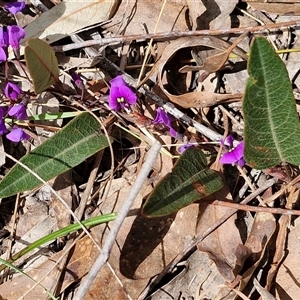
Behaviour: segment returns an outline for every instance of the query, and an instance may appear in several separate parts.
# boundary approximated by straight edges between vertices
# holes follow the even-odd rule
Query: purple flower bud
[[[119,75],[112,80],[110,81],[111,85],[110,93],[109,98],[109,107],[114,110],[117,111],[121,109],[122,108],[127,108],[130,106],[135,104],[137,100],[137,96],[136,95],[126,84],[121,75]]]
[[[23,120],[28,119],[28,116],[26,110],[26,106],[22,103],[15,105],[10,108],[8,112],[8,115],[14,117],[15,117],[19,120]]]
[[[30,138],[30,136],[24,132],[21,128],[15,127],[14,127],[9,134],[6,135],[6,137],[10,140],[14,142],[18,142],[22,140],[29,140]]]
[[[10,46],[14,49],[19,49],[20,45],[20,41],[25,37],[25,31],[22,27],[15,25],[11,25],[13,26],[7,26],[9,41]]]
[[[4,6],[9,12],[15,15],[18,12],[22,11],[25,7],[25,2],[21,1],[23,2],[18,2],[6,3]]]
[[[245,165],[245,161],[243,157],[244,153],[244,141],[240,142],[234,149],[233,144],[233,137],[229,136],[224,140],[226,141],[220,140],[221,144],[226,148],[227,148],[227,152],[223,154],[223,155],[220,160],[220,163],[225,164],[230,164],[239,163],[237,164],[241,167]]]
[[[2,135],[8,131],[5,125],[5,123],[3,119],[0,119],[0,135]]]
[[[6,97],[11,99],[13,100],[17,100],[18,96],[20,95],[22,91],[16,84],[9,82],[8,82],[5,87],[5,88],[4,92]]]

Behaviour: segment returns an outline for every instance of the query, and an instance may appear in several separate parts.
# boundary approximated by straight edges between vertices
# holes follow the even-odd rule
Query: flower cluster
[[[5,27],[7,28],[1,27],[0,28],[0,62],[3,62],[7,60],[8,54],[8,47],[11,46],[15,52],[17,52],[20,46],[20,40],[24,38],[25,36],[25,30],[21,27],[16,25],[13,25],[9,26]]]
[[[9,117],[13,120],[24,120],[29,118],[26,111],[27,101],[20,99],[20,95],[22,94],[22,90],[14,83],[7,81],[3,92],[6,98],[10,102],[9,106],[0,106],[0,135],[7,133],[6,137],[10,140],[14,142],[18,142],[25,139],[29,140],[29,135],[16,125],[12,125],[12,128],[9,133],[5,122],[5,118]],[[0,63],[4,61],[7,65],[8,51],[8,47],[10,47],[14,50],[14,54],[18,56],[20,46],[20,42],[25,36],[25,32],[23,28],[19,26],[15,25],[4,27],[0,27]],[[17,2],[9,3],[5,4],[5,8],[13,14],[15,14],[25,8],[25,1]]]
[[[114,111],[118,111],[122,109],[129,110],[132,105],[136,104],[137,100],[137,96],[133,90],[129,87],[128,87],[121,74],[110,81],[111,86],[110,91],[108,102],[109,107]],[[162,108],[158,108],[156,118],[152,122],[154,125],[161,124],[169,129],[169,132],[172,137],[179,139],[181,139],[181,135],[173,128],[171,124],[173,120],[171,116],[166,113]],[[76,82],[76,76],[72,76],[74,81]]]
[[[27,102],[24,100],[18,103],[17,101],[22,92],[20,88],[16,84],[9,82],[5,85],[4,93],[7,98],[11,100],[12,105],[8,107],[6,106],[0,106],[0,136],[8,132],[5,123],[5,117],[9,116],[10,117],[17,120],[25,120],[29,118],[26,111]],[[10,132],[5,136],[10,140],[14,142],[18,142],[25,139],[27,140],[30,138],[28,134],[25,133],[22,129],[15,125],[14,125]]]
[[[233,145],[233,141],[234,141],[233,137],[229,135],[224,139],[226,140],[221,139],[220,143],[227,151],[228,152],[224,153],[220,160],[220,163],[225,164],[233,164],[237,163],[241,168],[245,165],[245,161],[243,156],[244,154],[244,141],[240,142],[235,148]]]

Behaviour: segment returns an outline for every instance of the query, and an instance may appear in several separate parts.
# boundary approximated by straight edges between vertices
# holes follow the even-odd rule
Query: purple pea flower
[[[8,131],[5,125],[5,123],[3,119],[4,115],[5,116],[7,112],[7,107],[5,106],[0,106],[0,135],[2,135]]]
[[[0,48],[0,63],[6,61],[7,57],[5,50],[2,48]]]
[[[3,119],[0,119],[0,135],[2,135],[8,131],[5,125],[5,123]]]
[[[0,106],[0,119],[1,119],[6,115],[7,111],[7,106]]]
[[[22,140],[29,140],[30,138],[30,136],[24,132],[21,128],[17,127],[14,127],[9,134],[6,135],[6,137],[10,140],[14,142],[20,142]]]
[[[16,25],[11,25],[13,26],[7,26],[9,42],[10,46],[14,49],[19,49],[20,45],[20,40],[24,38],[26,33],[25,34],[25,30],[21,27]]]
[[[26,110],[26,105],[25,105],[22,103],[15,105],[10,108],[8,112],[8,115],[14,117],[15,117],[19,120],[23,120],[28,119],[28,116]]]
[[[243,157],[244,151],[244,141],[240,142],[235,148],[233,145],[233,137],[229,135],[224,139],[226,140],[221,139],[220,143],[227,149],[227,152],[223,154],[223,155],[220,160],[220,163],[225,164],[231,164],[238,163],[239,166],[242,167],[245,165],[245,161]]]
[[[111,80],[110,82],[111,86],[110,90],[109,101],[108,99],[109,107],[113,110],[118,111],[122,108],[127,108],[130,106],[135,104],[137,100],[137,96],[136,95],[126,84],[121,75],[120,75]]]
[[[83,82],[80,77],[76,72],[73,72],[71,75],[72,78],[75,84],[79,89],[83,90],[84,88]]]
[[[8,48],[9,44],[8,32],[2,27],[0,27],[0,47],[6,49]]]
[[[6,97],[11,99],[13,100],[17,100],[18,96],[20,95],[22,91],[16,84],[9,82],[7,82],[4,92]]]
[[[22,11],[25,7],[25,2],[21,1],[19,2],[6,3],[4,6],[9,12],[15,15],[18,12]]]
[[[152,123],[155,124],[163,124],[167,127],[168,127],[170,131],[170,135],[175,138],[178,138],[180,134],[174,129],[173,129],[171,125],[172,121],[171,116],[166,113],[163,109],[159,107],[157,110],[157,114],[155,119],[154,119]]]

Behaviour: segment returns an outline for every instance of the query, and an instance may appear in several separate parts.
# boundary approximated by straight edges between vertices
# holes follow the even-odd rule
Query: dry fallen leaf
[[[44,40],[50,44],[72,34],[85,27],[93,25],[97,23],[106,21],[113,16],[119,4],[120,0],[88,0],[84,1],[80,0],[65,0],[44,13],[39,17],[25,27],[26,37],[22,41],[23,46],[20,50],[22,55],[24,51],[24,46],[27,40],[33,38],[39,38]],[[12,51],[9,55],[13,57]]]
[[[277,299],[264,288],[262,287],[256,279],[255,278],[253,282],[255,287],[261,296],[261,299],[264,300],[275,300]]]
[[[185,246],[194,236],[197,218],[197,205],[192,205],[181,210],[177,214],[161,218],[155,218],[151,219],[142,217],[139,213],[143,198],[152,190],[152,186],[147,182],[135,201],[128,216],[123,223],[111,252],[109,261],[115,272],[122,282],[126,290],[133,299],[137,299],[139,295],[148,283],[150,278],[160,273],[164,268]],[[130,182],[123,178],[113,180],[112,186],[113,192],[102,206],[102,212],[118,211],[121,204],[131,188]],[[106,234],[108,229],[103,225],[103,232],[98,228],[97,233],[100,240],[105,241]],[[99,282],[106,281],[106,274],[101,272],[98,278]],[[158,180],[158,173],[154,172],[153,176]],[[115,299],[115,294],[110,294],[111,299]]]
[[[258,212],[255,216],[251,231],[244,245],[252,252],[248,259],[251,266],[243,275],[238,289],[248,296],[253,292],[252,288],[253,284],[251,281],[251,279],[255,273],[259,271],[258,268],[265,264],[268,254],[267,248],[272,237],[276,229],[276,221],[274,216],[270,213]]]
[[[236,215],[231,216],[225,223],[214,231],[197,245],[199,251],[207,253],[209,256],[215,263],[221,275],[229,282],[233,281],[242,266],[238,266],[238,262],[243,260],[243,258],[237,257],[237,250],[239,245],[242,244],[239,231],[235,224]],[[204,204],[200,203],[200,210],[198,219],[199,219],[197,226],[197,234],[198,236],[223,216],[231,211],[235,211],[234,209]],[[221,190],[206,198],[215,200],[216,199],[232,201],[232,199],[227,187],[225,185]]]
[[[92,242],[89,237],[84,237],[77,242],[68,264],[65,270],[64,277],[61,288],[61,292],[72,283],[81,279],[89,270],[94,261],[98,255],[98,251]],[[35,299],[37,300],[48,299],[48,296],[40,286],[37,286],[29,292],[29,290],[33,287],[35,283],[27,277],[23,275],[17,275],[10,280],[0,285],[0,296],[4,299],[19,299],[30,300]],[[36,280],[40,280],[42,285],[49,290],[55,285],[58,277],[61,272],[55,263],[64,255],[64,251],[62,250],[49,258],[48,260],[26,273]],[[46,277],[47,272],[51,272]]]
[[[219,94],[211,92],[197,92],[197,91],[180,95],[173,95],[164,90],[165,93],[172,102],[177,104],[184,108],[199,108],[216,105],[226,101],[227,103],[229,100],[235,102],[242,99],[243,94]]]
[[[287,239],[286,250],[287,255],[283,262],[280,266],[277,273],[275,287],[276,295],[276,299],[299,299],[299,289],[300,269],[298,268],[299,262],[299,247],[300,225],[300,220],[299,218],[294,221],[294,225],[290,227],[290,232]]]
[[[272,13],[282,15],[299,15],[300,13],[300,4],[298,0],[265,0],[267,1],[259,0],[261,1],[255,0],[246,0],[248,1],[243,0],[243,1],[248,2],[251,7],[256,9],[257,10],[269,13]]]
[[[173,274],[169,274],[169,281],[154,292],[146,299],[157,300],[190,299],[200,300],[213,299],[232,300],[235,293],[228,288],[223,286],[228,282],[220,273],[216,266],[209,257],[207,253],[200,252],[196,250],[185,262],[182,262],[178,269],[183,271]]]
[[[179,39],[175,41],[171,41],[169,45],[165,48],[162,55],[156,63],[151,71],[149,76],[150,76],[157,72],[158,76],[159,86],[168,97],[171,101],[185,108],[198,107],[202,107],[214,105],[219,102],[230,99],[241,99],[242,94],[220,94],[208,92],[192,92],[177,96],[171,94],[164,89],[162,82],[162,76],[164,67],[168,60],[180,49],[189,47],[193,47],[201,45],[213,48],[217,48],[222,50],[227,49],[232,45],[220,39],[213,37],[202,37],[195,39],[190,39],[189,37],[185,37]],[[246,59],[245,52],[237,47],[233,49],[233,52],[242,57]]]

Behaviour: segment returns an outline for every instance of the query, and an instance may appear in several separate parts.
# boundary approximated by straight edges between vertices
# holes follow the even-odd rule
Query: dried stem
[[[136,41],[138,42],[152,39],[156,41],[176,39],[182,37],[210,36],[217,36],[233,34],[241,34],[246,31],[253,32],[261,32],[265,30],[277,29],[281,29],[285,27],[297,26],[300,25],[300,20],[294,20],[292,21],[279,23],[266,25],[262,26],[256,26],[236,28],[232,28],[220,30],[207,30],[185,31],[175,31],[158,33],[146,34],[133,35],[123,36],[111,38],[105,38],[97,40],[89,40],[66,45],[62,46],[53,46],[54,51],[59,52],[63,52],[71,50],[76,49],[93,46],[94,45],[104,46],[105,45],[113,45],[127,42]]]

